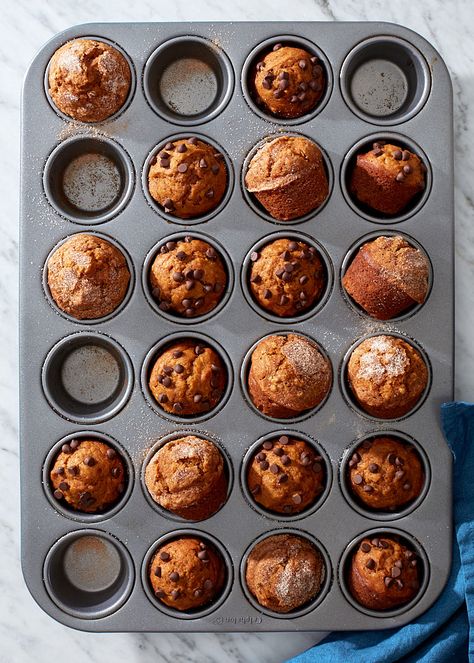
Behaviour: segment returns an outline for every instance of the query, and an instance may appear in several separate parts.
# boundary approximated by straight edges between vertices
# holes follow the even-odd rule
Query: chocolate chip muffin
[[[359,545],[352,558],[348,576],[349,589],[354,598],[364,607],[374,610],[390,610],[406,604],[414,598],[420,588],[420,579],[419,560],[413,550],[405,544],[395,538],[382,536],[384,537],[365,538]]]
[[[387,335],[368,337],[354,349],[348,363],[347,375],[350,388],[359,406],[369,414],[378,418],[389,419],[404,416],[416,405],[425,390],[428,379],[428,370],[426,364],[418,350],[401,338]]]
[[[332,380],[332,369],[329,361],[320,351],[315,343],[303,336],[291,333],[285,336],[281,335],[267,336],[259,342],[252,354],[248,382],[249,394],[256,408],[266,415],[278,418],[290,418],[295,417],[317,406],[323,401],[330,389]]]
[[[227,170],[224,158],[213,146],[195,137],[191,137],[184,139],[177,139],[166,144],[153,159],[148,174],[148,183],[150,195],[167,213],[182,219],[193,218],[204,215],[218,206],[224,196],[227,185]]]
[[[64,444],[54,461],[49,475],[51,488],[56,500],[77,511],[88,513],[95,513],[105,511],[116,503],[124,491],[126,478],[125,468],[121,457],[110,445],[98,440],[79,438]]]
[[[305,538],[290,534],[279,534],[270,536],[256,544],[250,553],[247,560],[245,576],[248,588],[259,604],[268,609],[280,613],[288,613],[304,606],[316,597],[320,591],[325,577],[325,567],[323,559],[316,547]]]
[[[227,375],[225,367],[220,357],[215,350],[199,341],[187,340],[180,340],[167,347],[158,357],[153,366],[149,380],[149,387],[156,401],[165,412],[181,416],[203,414],[213,409],[220,401],[225,391],[227,380]]]
[[[319,300],[326,286],[327,281],[325,268],[316,248],[302,241],[283,238],[276,240],[266,245],[258,252],[252,252],[250,258],[252,263],[249,271],[250,289],[254,298],[260,306],[272,314],[282,317],[294,316],[304,312]]]
[[[256,103],[266,111],[277,117],[290,118],[297,118],[313,110],[323,95],[326,83],[324,71],[317,57],[302,48],[278,44],[257,63],[252,75],[251,87]]]
[[[216,250],[208,243],[200,239],[187,236],[182,239],[165,242],[160,248],[151,266],[149,277],[153,296],[159,302],[159,309],[187,317],[194,317],[203,315],[214,309],[222,298],[225,292],[227,283],[227,274],[222,259]]]
[[[202,520],[208,518],[219,509],[226,500],[227,490],[227,481],[222,454],[214,444],[208,440],[191,435],[167,442],[159,448],[147,465],[145,472],[145,482],[148,490],[154,501],[164,508],[188,520]]]
[[[159,547],[151,562],[149,570],[149,580],[156,597],[166,605],[180,611],[186,611],[200,608],[206,606],[217,598],[221,592],[225,583],[226,573],[224,562],[219,552],[209,543],[194,537],[182,537],[166,543]]]
[[[366,508],[377,511],[393,511],[403,508],[416,499],[423,489],[425,478],[423,466],[419,454],[413,446],[396,438],[386,436],[366,440],[354,451],[348,464],[348,471],[347,480],[349,488],[358,501]]]
[[[382,320],[387,320],[397,316],[414,306],[424,302],[428,294],[429,264],[427,257],[423,252],[412,246],[402,236],[381,236],[362,245],[343,276],[342,283],[346,291],[358,305],[373,317]]]
[[[127,292],[130,280],[130,272],[125,258],[121,251],[109,242],[95,235],[80,233],[70,237],[57,248],[50,257],[47,264],[47,281],[52,298],[61,310],[77,319],[96,319],[112,313],[122,302]]]
[[[278,438],[266,440],[255,453],[249,464],[247,475],[247,485],[254,500],[264,508],[276,513],[289,514],[299,513],[315,502],[318,496],[323,492],[326,478],[322,458],[308,442],[287,435],[282,435]]]
[[[245,187],[260,203],[273,218],[282,221],[289,221],[303,216],[319,208],[329,195],[329,185],[321,150],[314,142],[302,136],[283,135],[265,142],[257,151],[250,161],[245,177]]]
[[[417,194],[424,190],[426,168],[418,156],[406,149],[380,141],[373,144],[373,149],[365,153],[357,155],[356,164],[350,176],[350,192],[359,201],[373,210],[391,216],[398,214],[404,211]]]
[[[83,122],[97,122],[105,120],[120,110],[126,100],[130,90],[131,80],[131,73],[129,65],[122,53],[112,46],[104,42],[90,39],[75,39],[65,44],[55,52],[50,62],[48,75],[49,93],[52,100],[59,110],[75,120]]]

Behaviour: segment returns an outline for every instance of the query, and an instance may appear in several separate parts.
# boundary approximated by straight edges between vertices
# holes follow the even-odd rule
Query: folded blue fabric
[[[392,663],[400,660],[406,663],[461,663],[474,660],[474,404],[459,402],[442,404],[441,413],[443,430],[454,457],[454,474],[453,478],[455,534],[453,544],[453,560],[451,573],[444,591],[432,607],[417,620],[399,629],[350,633],[333,633],[311,649],[292,659],[290,663],[336,663],[340,661],[347,663]]]

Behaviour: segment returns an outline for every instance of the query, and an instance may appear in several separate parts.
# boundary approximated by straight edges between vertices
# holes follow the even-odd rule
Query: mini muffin
[[[131,80],[130,66],[124,56],[114,47],[101,41],[86,39],[75,39],[65,44],[55,52],[50,62],[48,78],[49,92],[51,98],[60,111],[74,119],[83,122],[97,122],[102,121],[118,112],[126,100],[130,90]]]
[[[247,558],[245,577],[248,588],[259,604],[268,609],[280,613],[287,613],[302,607],[315,598],[320,591],[325,577],[325,567],[323,559],[316,547],[305,538],[290,534],[280,534],[270,536],[256,544]]]
[[[374,610],[390,610],[406,604],[414,598],[420,588],[420,579],[419,560],[413,550],[403,543],[395,538],[382,536],[364,539],[359,545],[352,558],[348,576],[349,589],[354,598],[364,607]]]
[[[418,249],[412,246],[402,236],[380,236],[375,239],[363,244],[352,261],[342,279],[343,286],[352,299],[370,315],[381,320],[387,320],[401,314],[408,309],[424,302],[428,294],[429,264],[426,255]]]
[[[287,221],[301,217],[319,208],[329,195],[329,186],[322,154],[320,149],[313,141],[301,136],[282,135],[267,141],[260,147],[250,161],[245,178],[245,185],[248,191],[253,194],[271,216],[279,221]]]
[[[423,466],[419,455],[415,448],[407,443],[393,437],[379,437],[363,441],[352,455],[348,465],[348,485],[354,496],[367,508],[377,511],[385,510],[394,511],[404,507],[417,498],[423,489],[425,478]]]
[[[287,514],[299,513],[315,502],[324,489],[325,483],[325,474],[322,458],[311,445],[304,441],[287,435],[283,435],[278,438],[265,441],[255,453],[250,462],[247,474],[247,485],[255,501],[266,509],[273,512]]]
[[[117,502],[124,491],[126,476],[123,462],[119,454],[109,445],[101,441],[81,438],[75,439],[63,445],[61,450],[56,457],[50,472],[50,482],[54,497],[59,501],[75,510],[87,513],[94,513],[106,510]]]
[[[406,149],[387,143],[378,142],[373,144],[373,149],[366,153],[357,155],[356,164],[351,174],[350,183],[350,190],[357,200],[373,210],[391,216],[398,214],[405,210],[414,197],[425,189],[425,174],[426,168],[418,156]]]
[[[304,242],[284,238],[276,240],[266,245],[258,252],[253,252],[250,257],[252,262],[250,270],[250,288],[253,296],[261,307],[273,314],[282,317],[293,316],[303,312],[315,304],[320,298],[325,288],[327,280],[324,266],[316,249]]]
[[[281,335],[267,336],[259,342],[252,354],[248,382],[249,394],[256,408],[267,416],[279,418],[293,418],[315,407],[323,401],[330,389],[332,380],[332,369],[330,363],[314,343],[305,337],[291,333],[285,336]]]
[[[187,236],[182,239],[167,242],[162,245],[151,266],[149,277],[153,295],[159,303],[159,308],[164,311],[168,311],[184,317],[195,317],[207,313],[216,307],[225,292],[227,281],[227,276],[222,259],[214,248],[203,240]]]
[[[417,403],[425,390],[428,379],[428,370],[425,362],[419,352],[411,345],[402,339],[394,336],[382,335],[367,338],[354,349],[348,363],[347,375],[350,387],[356,400],[362,409],[372,416],[387,419],[400,417],[408,413]]]
[[[95,235],[80,233],[70,237],[53,252],[47,263],[47,281],[52,298],[61,310],[77,319],[93,319],[105,316],[113,312],[122,302],[127,292],[130,280],[130,272],[125,258],[121,251],[109,242]]]
[[[150,195],[169,214],[184,219],[201,216],[211,211],[218,206],[224,196],[227,185],[227,171],[223,155],[216,152],[215,147],[195,137],[183,139],[177,139],[172,142],[168,142],[154,158],[148,174],[148,183]]]
[[[277,117],[290,118],[297,118],[313,110],[322,96],[325,88],[325,73],[317,57],[302,48],[277,44],[257,64],[253,73],[252,86],[256,102],[266,111]]]
[[[191,520],[203,520],[215,513],[225,501],[227,492],[227,482],[222,455],[216,446],[211,441],[191,435],[168,442],[159,448],[147,465],[145,472],[145,483],[151,496],[159,505],[183,518]]]
[[[221,556],[214,546],[195,537],[182,537],[169,542],[159,547],[151,562],[149,570],[149,580],[156,597],[166,605],[177,610],[182,611],[197,609],[205,606],[215,600],[223,590],[226,574],[225,566]]]
[[[227,378],[225,366],[216,351],[200,342],[191,340],[180,340],[167,347],[157,358],[150,373],[149,386],[156,401],[165,412],[181,416],[186,415],[198,415],[212,410],[220,401],[226,388]]]

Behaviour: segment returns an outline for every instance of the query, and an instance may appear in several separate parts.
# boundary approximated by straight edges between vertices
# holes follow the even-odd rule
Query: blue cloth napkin
[[[433,606],[416,621],[398,629],[349,633],[333,633],[316,646],[292,659],[290,663],[381,663],[392,663],[397,661],[407,663],[461,663],[474,660],[474,404],[462,402],[442,404],[441,413],[443,430],[454,457],[454,474],[453,478],[455,535],[453,543],[453,560],[451,573],[445,589]]]

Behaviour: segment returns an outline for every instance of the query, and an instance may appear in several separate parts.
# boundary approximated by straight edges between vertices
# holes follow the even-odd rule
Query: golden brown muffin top
[[[383,169],[388,177],[389,175],[398,182],[403,183],[420,190],[424,188],[425,174],[425,168],[420,158],[412,152],[390,143],[385,143],[381,141],[373,144],[373,149],[363,154],[358,155],[357,160],[363,162],[365,166],[368,166],[378,170]]]

